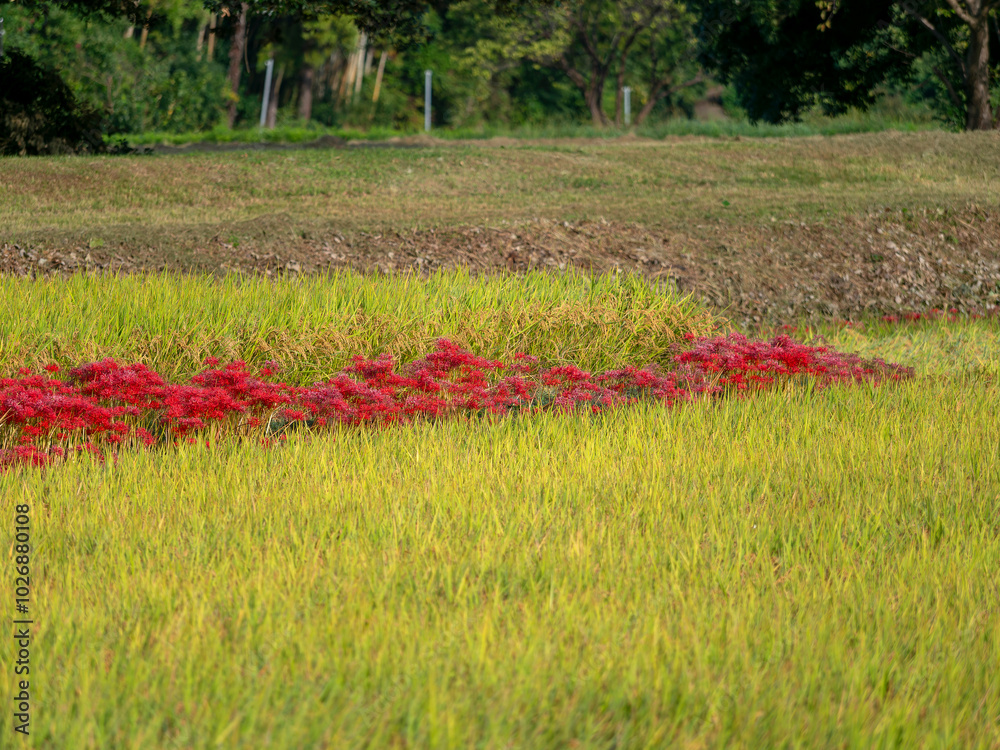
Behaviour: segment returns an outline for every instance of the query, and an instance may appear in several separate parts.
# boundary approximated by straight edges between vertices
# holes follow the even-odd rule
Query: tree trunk
[[[348,102],[352,99],[353,89],[357,74],[358,56],[357,47],[349,55],[344,79],[342,80],[340,88],[340,97],[341,101]]]
[[[670,85],[669,80],[660,80],[651,82],[648,99],[638,114],[635,120],[636,127],[641,126],[652,111],[658,101],[683,89],[703,83],[705,79],[703,71],[699,71],[692,79],[676,85]]]
[[[210,19],[208,41],[206,56],[206,59],[211,62],[214,58],[214,51],[216,36],[216,30],[217,18],[215,14],[212,14]]]
[[[246,38],[246,20],[248,8],[247,3],[242,3],[241,8],[229,53],[228,81],[233,95],[228,107],[228,124],[231,129],[236,121],[238,96]]]
[[[298,106],[298,118],[304,122],[308,122],[311,117],[311,111],[312,107],[314,70],[313,66],[307,63],[303,67],[301,72],[299,101]]]
[[[387,55],[387,50],[382,50],[377,71],[372,100],[374,104],[377,103],[379,98],[383,76]]]
[[[366,48],[367,42],[367,34],[363,32],[360,34],[357,52],[357,67],[355,73],[356,77],[354,83],[351,97],[355,101],[360,94],[362,88],[365,71]]]
[[[591,114],[593,123],[595,127],[602,128],[608,124],[608,119],[604,112],[602,107],[603,89],[603,80],[600,85],[596,85],[593,80],[585,93],[585,100],[588,108]]]
[[[140,38],[139,49],[143,50],[147,42],[149,30],[149,22],[152,16],[152,10],[151,8],[148,14],[146,23],[143,26]]]
[[[268,129],[273,129],[276,124],[276,117],[278,106],[279,95],[285,69],[285,65],[281,64],[278,68],[273,85],[273,89],[269,98],[268,109],[266,116],[265,125]]]
[[[591,114],[594,127],[603,128],[610,124],[609,119],[603,110],[602,104],[606,78],[609,72],[609,66],[602,66],[595,61],[591,69],[590,80],[579,86],[584,95],[585,102]]]
[[[591,72],[591,77],[585,93],[585,99],[595,127],[603,128],[610,125],[610,120],[603,110],[603,97],[605,86],[605,82],[609,72],[609,66],[599,67],[595,64]]]
[[[638,113],[635,119],[636,128],[642,125],[651,112],[659,98],[660,97],[650,97]]]
[[[608,66],[603,66],[595,62],[591,69],[591,75],[589,80],[573,66],[564,54],[557,58],[542,58],[535,61],[541,64],[555,68],[564,72],[581,93],[592,118],[594,126],[600,128],[608,125],[608,117],[603,113],[602,102],[604,85],[608,72]]]
[[[200,62],[202,58],[202,52],[206,35],[207,25],[208,25],[207,18],[202,20],[199,29],[196,45],[196,61]]]
[[[991,130],[994,126],[993,114],[990,99],[989,74],[989,38],[988,11],[984,10],[974,19],[975,23],[970,26],[970,37],[966,65],[967,112],[966,130]]]

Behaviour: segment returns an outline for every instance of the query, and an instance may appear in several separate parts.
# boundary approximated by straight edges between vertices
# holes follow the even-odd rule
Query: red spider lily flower
[[[669,407],[700,397],[741,396],[794,376],[815,378],[821,388],[839,382],[894,382],[912,376],[912,370],[797,343],[784,334],[767,341],[751,341],[741,334],[696,339],[693,348],[671,356],[669,371],[631,366],[594,374],[567,364],[536,372],[538,359],[517,354],[512,365],[479,357],[442,338],[432,353],[398,371],[394,359],[386,354],[373,360],[357,356],[340,375],[304,388],[262,380],[268,368],[253,376],[241,360],[219,367],[217,361],[205,360],[210,367],[184,384],[166,384],[159,375],[140,364],[122,366],[110,358],[72,369],[67,383],[23,370],[18,378],[0,378],[0,423],[14,426],[16,446],[0,451],[0,470],[19,465],[47,465],[66,454],[62,445],[43,450],[35,443],[51,436],[64,443],[79,433],[85,442],[72,448],[105,459],[100,446],[124,449],[130,436],[149,448],[159,439],[138,423],[155,424],[164,430],[163,442],[198,444],[200,432],[212,422],[238,424],[257,430],[277,412],[287,421],[306,422],[316,429],[338,424],[378,428],[408,423],[418,419],[459,418],[467,421],[473,413],[493,419],[512,411],[536,414],[547,409],[564,412],[580,409],[593,413],[651,398]],[[265,436],[263,446],[276,443]]]

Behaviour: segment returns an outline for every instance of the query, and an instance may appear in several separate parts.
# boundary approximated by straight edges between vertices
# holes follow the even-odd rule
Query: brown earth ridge
[[[170,252],[159,250],[154,240],[93,247],[76,237],[29,245],[0,243],[0,275],[34,276],[83,272],[122,273],[169,271],[223,274],[233,272],[274,276],[322,273],[345,267],[373,273],[428,272],[460,265],[478,273],[574,268],[590,272],[634,272],[666,282],[721,311],[740,324],[788,322],[799,319],[857,319],[864,315],[936,308],[983,312],[1000,306],[1000,211],[971,207],[962,212],[884,212],[811,224],[779,220],[735,227],[719,223],[693,226],[686,231],[604,221],[561,222],[543,219],[508,225],[381,232],[295,231],[286,219],[272,217],[216,228],[216,232],[169,242]]]

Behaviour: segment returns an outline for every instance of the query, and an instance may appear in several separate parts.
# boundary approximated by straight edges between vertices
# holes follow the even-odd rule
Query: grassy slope
[[[93,242],[169,245],[209,240],[217,234],[310,232],[333,228],[342,231],[496,223],[542,217],[564,220],[601,217],[685,229],[696,235],[698,223],[718,221],[734,225],[775,219],[814,222],[881,209],[962,209],[971,204],[995,206],[1000,198],[1000,140],[994,134],[890,133],[851,136],[739,141],[691,138],[656,141],[517,142],[506,148],[472,145],[411,149],[366,149],[149,157],[0,159],[0,241],[45,243],[66,234]]]
[[[242,747],[394,747],[785,747],[993,747],[997,745],[1000,555],[1000,424],[982,416],[1000,411],[997,382],[924,380],[894,388],[777,393],[762,399],[678,409],[634,409],[597,418],[546,418],[333,435],[268,451],[250,446],[184,447],[169,455],[130,455],[106,467],[79,461],[57,471],[2,477],[4,504],[31,502],[34,530],[36,748]],[[10,733],[10,711],[0,714],[0,732]],[[10,703],[10,680],[2,680],[0,701]],[[3,639],[0,651],[8,664],[12,640]]]

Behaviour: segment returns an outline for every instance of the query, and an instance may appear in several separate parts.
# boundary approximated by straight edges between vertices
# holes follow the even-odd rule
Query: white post
[[[624,123],[627,128],[631,124],[631,88],[627,86],[624,89]]]
[[[3,19],[4,18],[0,17],[0,57],[4,56],[3,55],[3,44],[5,32],[3,23]]]
[[[424,115],[425,131],[428,132],[431,130],[431,103],[432,89],[431,85],[432,77],[432,71],[428,69],[429,70],[425,70],[425,100]]]
[[[265,126],[270,94],[271,83],[273,64],[273,58],[269,58],[266,63],[266,68],[264,90],[261,112],[260,119],[260,129]]]

